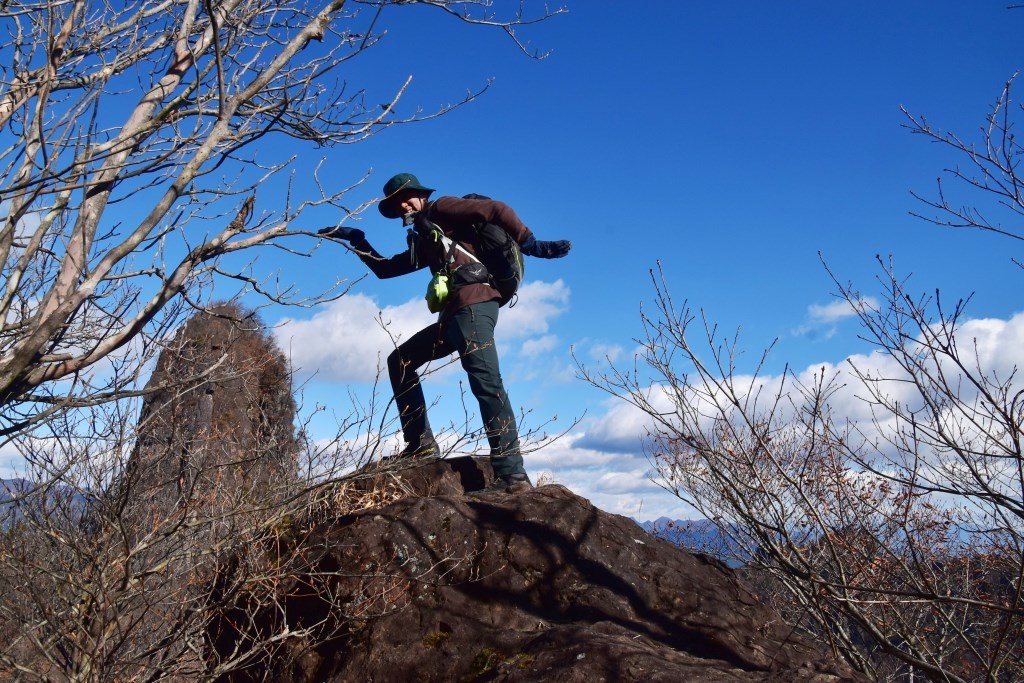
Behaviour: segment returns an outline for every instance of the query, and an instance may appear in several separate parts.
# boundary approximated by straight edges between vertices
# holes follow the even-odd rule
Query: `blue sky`
[[[958,161],[951,153],[905,130],[901,104],[939,127],[975,137],[1004,82],[1024,63],[1018,44],[1024,13],[997,2],[731,2],[567,0],[569,12],[522,32],[532,45],[552,53],[540,62],[526,58],[501,33],[459,24],[429,8],[393,8],[388,38],[345,75],[384,103],[409,75],[414,78],[399,111],[433,110],[494,78],[482,99],[435,121],[387,130],[365,142],[327,151],[321,176],[345,185],[372,174],[352,195],[353,202],[374,200],[390,174],[409,170],[441,194],[483,193],[509,203],[541,239],[571,239],[575,248],[565,260],[527,262],[528,285],[516,309],[502,311],[498,334],[504,373],[512,401],[530,412],[525,423],[557,432],[582,419],[562,440],[526,457],[529,472],[567,485],[605,509],[643,519],[688,516],[684,505],[647,481],[649,466],[639,446],[643,422],[574,377],[570,346],[588,362],[609,353],[628,363],[641,330],[639,308],[654,297],[648,273],[660,259],[676,300],[687,300],[728,331],[739,327],[750,364],[777,338],[768,371],[836,363],[865,349],[855,322],[840,315],[819,252],[841,280],[851,280],[868,296],[876,286],[876,253],[888,258],[924,292],[939,288],[950,298],[975,294],[969,314],[997,326],[993,344],[1016,338],[1020,269],[1010,262],[1018,245],[994,236],[938,228],[908,214],[923,209],[909,192],[932,193],[941,170]],[[387,282],[365,278],[345,300],[309,311],[266,311],[268,321],[281,324],[279,336],[303,374],[318,372],[306,387],[306,400],[344,412],[348,395],[368,396],[375,366],[390,350],[373,319],[382,311],[394,334],[409,334],[432,319],[421,299],[427,276],[418,274]],[[326,245],[309,261],[267,261],[259,266],[311,292],[339,277],[356,279],[367,270],[340,246]],[[435,425],[461,416],[458,368],[450,368],[425,381]],[[404,229],[370,209],[357,222],[380,252],[395,253],[404,248]],[[307,151],[299,168],[309,170],[322,158]],[[325,210],[316,218],[329,226],[339,218]],[[313,424],[329,436],[330,421],[319,417]]]

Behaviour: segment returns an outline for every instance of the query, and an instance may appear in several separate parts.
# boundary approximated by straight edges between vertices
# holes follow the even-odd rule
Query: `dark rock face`
[[[182,506],[192,498],[217,490],[231,493],[258,480],[268,482],[294,474],[297,445],[294,426],[295,406],[286,359],[256,315],[234,304],[222,304],[191,318],[161,354],[147,387],[139,422],[137,447],[132,457],[135,497],[143,497],[151,508]]]
[[[310,570],[307,578],[281,587],[283,609],[267,610],[253,620],[264,634],[282,628],[286,619],[291,630],[325,619],[321,637],[279,651],[248,671],[235,674],[227,680],[326,681],[558,681],[588,683],[645,681],[852,681],[860,679],[808,641],[789,631],[739,583],[733,571],[713,559],[687,553],[649,534],[630,519],[603,512],[562,486],[550,485],[518,494],[465,494],[459,482],[491,476],[485,459],[460,458],[410,470],[403,476],[412,489],[429,484],[429,495],[410,495],[382,508],[347,516],[313,528],[300,542]],[[240,632],[229,626],[247,621],[228,614],[210,634],[224,656],[239,642]]]

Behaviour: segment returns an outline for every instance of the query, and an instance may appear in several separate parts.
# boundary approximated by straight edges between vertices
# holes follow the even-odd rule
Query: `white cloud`
[[[1024,367],[1024,312],[1015,315],[1006,321],[995,319],[978,319],[967,321],[960,327],[957,337],[959,347],[963,350],[977,350],[977,360],[981,367],[988,369],[1005,381],[1016,368]]]
[[[827,304],[813,304],[808,307],[807,314],[807,322],[792,331],[795,336],[806,336],[819,337],[827,339],[833,337],[837,330],[837,324],[842,320],[856,316],[857,312],[851,304],[843,298]],[[877,309],[879,302],[873,297],[864,297],[857,302],[870,309]]]
[[[386,371],[386,358],[397,345],[421,329],[435,322],[437,317],[428,311],[422,299],[417,298],[398,305],[381,308],[377,301],[363,294],[349,294],[320,308],[311,318],[304,320],[286,319],[275,325],[274,333],[280,346],[300,374],[307,376],[315,372],[320,380],[340,382],[372,382],[381,370]],[[523,344],[524,350],[543,351],[553,350],[556,340],[548,334],[551,320],[565,311],[569,301],[570,291],[562,280],[551,283],[538,281],[523,285],[516,306],[502,308],[496,332],[499,348],[510,340],[527,339]]]
[[[583,470],[588,470],[594,473],[599,473],[606,470],[613,464],[620,454],[595,450],[580,446],[580,441],[584,436],[584,432],[577,432],[565,436],[550,443],[536,451],[531,452],[524,456],[528,466],[550,470],[562,469]]]
[[[276,325],[274,331],[279,345],[290,359],[294,369],[304,376],[318,371],[318,379],[342,382],[369,382],[374,380],[380,368],[385,368],[387,355],[401,342],[436,319],[419,299],[394,306],[380,307],[376,301],[362,294],[350,294],[328,304],[307,320],[287,319]]]
[[[593,500],[603,499],[620,509],[629,503],[614,498],[615,493],[633,496],[652,489],[641,484],[651,467],[641,455],[642,439],[654,426],[653,417],[623,400],[611,400],[604,413],[590,420],[580,431],[569,436],[557,456],[564,464],[560,467],[549,460],[545,462]],[[886,414],[872,415],[869,390],[853,373],[852,366],[863,375],[882,380],[878,387],[892,401],[898,401],[904,410],[915,410],[922,402],[914,384],[906,381],[903,369],[890,355],[880,352],[850,356],[841,364],[821,363],[813,364],[796,373],[797,382],[812,387],[820,378],[834,379],[829,402],[835,416],[856,421],[869,434],[875,429],[885,431],[894,427],[894,419]],[[1024,313],[1018,313],[1008,320],[982,319],[963,321],[955,339],[963,361],[976,373],[979,366],[985,374],[1006,382],[1016,369],[1024,365]],[[796,389],[795,383],[779,375],[756,378],[738,375],[733,377],[733,386],[739,396],[759,394],[761,402],[771,400],[788,384],[790,393]],[[672,397],[657,384],[645,389],[646,398],[657,411],[664,413],[674,410]],[[974,399],[968,383],[962,383],[960,400],[968,404]],[[579,468],[578,462],[588,459],[598,464],[598,476],[589,468]],[[780,417],[784,420],[791,415],[793,408],[784,400]],[[1017,377],[1009,393],[1022,389],[1024,378]],[[949,382],[956,383],[956,376],[944,367]],[[643,519],[652,518],[630,512],[622,512]],[[666,516],[683,518],[668,511]]]
[[[584,439],[584,433],[571,434],[544,446],[539,450],[525,455],[525,466],[535,483],[557,483],[588,499],[602,510],[635,518],[642,521],[667,516],[676,519],[699,518],[697,513],[680,500],[657,485],[651,478],[651,464],[639,451],[609,452],[594,450],[581,445]]]
[[[838,366],[827,364],[809,366],[798,376],[806,384],[815,370],[823,366],[829,373],[840,372],[840,385],[829,403],[838,414],[860,421],[867,421],[871,416],[867,387],[853,376],[851,366],[859,373],[873,379],[884,380],[879,386],[890,401],[897,401],[910,411],[921,406],[920,393],[912,383],[901,381],[906,376],[904,370],[896,360],[886,353],[878,351],[866,355],[860,354],[851,356]],[[973,375],[983,374],[1000,382],[1008,381],[1018,368],[1024,367],[1024,313],[1019,313],[1006,320],[988,318],[963,321],[956,333],[955,344],[961,361]],[[942,370],[950,385],[954,387],[961,372],[945,360]],[[968,382],[959,388],[962,401],[972,401],[974,390]],[[1016,388],[1021,390],[1024,377],[1015,377]]]
[[[544,335],[544,336],[527,340],[523,342],[520,352],[525,356],[531,357],[541,355],[553,351],[557,346],[559,338],[555,335]]]
[[[842,319],[854,316],[856,313],[847,301],[841,300],[824,305],[814,304],[808,307],[808,316],[811,322],[818,323],[832,323]]]
[[[541,381],[545,384],[573,382],[576,378],[575,368],[567,363],[568,348],[562,344],[558,335],[545,335],[541,337],[526,339],[518,349],[513,348],[506,354],[506,347],[499,345],[502,361],[503,375],[509,380],[515,382]]]
[[[31,211],[24,214],[20,219],[15,227],[15,234],[19,242],[24,238],[30,237],[41,225],[45,215],[43,211]],[[0,203],[0,223],[6,222],[10,217],[11,200],[5,200]]]
[[[607,403],[610,407],[605,414],[587,423],[581,445],[601,451],[617,452],[621,451],[632,452],[639,450],[643,438],[653,426],[653,421],[648,413],[634,405],[617,399],[610,399]],[[649,387],[646,392],[646,400],[657,410],[662,412],[672,410],[673,406],[670,398],[660,387]]]
[[[551,321],[567,310],[571,292],[562,279],[553,282],[536,281],[525,283],[519,291],[517,303],[510,307],[506,307],[501,310],[496,334],[500,344],[502,341],[548,334]]]
[[[592,344],[588,350],[588,354],[594,361],[606,361],[615,363],[624,351],[622,346],[615,344],[599,343]]]
[[[8,442],[0,446],[0,479],[17,478],[23,474],[25,464],[21,454],[12,442]]]
[[[616,471],[604,473],[594,485],[598,492],[608,494],[626,494],[633,493],[640,489],[650,488],[650,477],[647,471],[634,469],[627,471]]]

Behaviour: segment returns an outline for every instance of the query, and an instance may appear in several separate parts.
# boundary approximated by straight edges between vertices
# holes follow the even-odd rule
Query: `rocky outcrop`
[[[132,498],[143,501],[149,510],[194,506],[199,498],[234,497],[244,487],[248,495],[261,481],[267,490],[283,477],[293,476],[298,448],[294,427],[295,407],[287,361],[257,316],[235,304],[221,304],[191,317],[161,354],[147,386],[139,421],[137,445],[131,461]]]
[[[317,623],[306,639],[294,642],[224,680],[327,681],[560,681],[581,683],[679,681],[855,681],[858,677],[811,642],[790,631],[741,584],[732,570],[708,557],[688,553],[647,533],[630,519],[601,511],[563,486],[547,485],[515,495],[465,493],[491,478],[486,459],[459,458],[408,470],[398,477],[409,494],[385,506],[305,525],[275,552],[303,555],[308,571],[279,586],[276,604],[253,613],[225,612],[214,623],[210,639],[221,657],[229,657],[240,643],[258,633],[295,632]],[[379,488],[392,473],[363,479],[362,491]]]

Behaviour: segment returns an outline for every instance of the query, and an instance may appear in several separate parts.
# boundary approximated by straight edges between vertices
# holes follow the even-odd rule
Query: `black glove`
[[[566,256],[569,252],[572,246],[571,242],[566,240],[550,241],[538,241],[531,235],[520,247],[523,254],[546,259],[559,258]]]
[[[351,242],[360,241],[365,239],[365,233],[361,230],[354,228],[350,228],[337,226],[320,229],[318,234],[328,237],[347,241]]]

